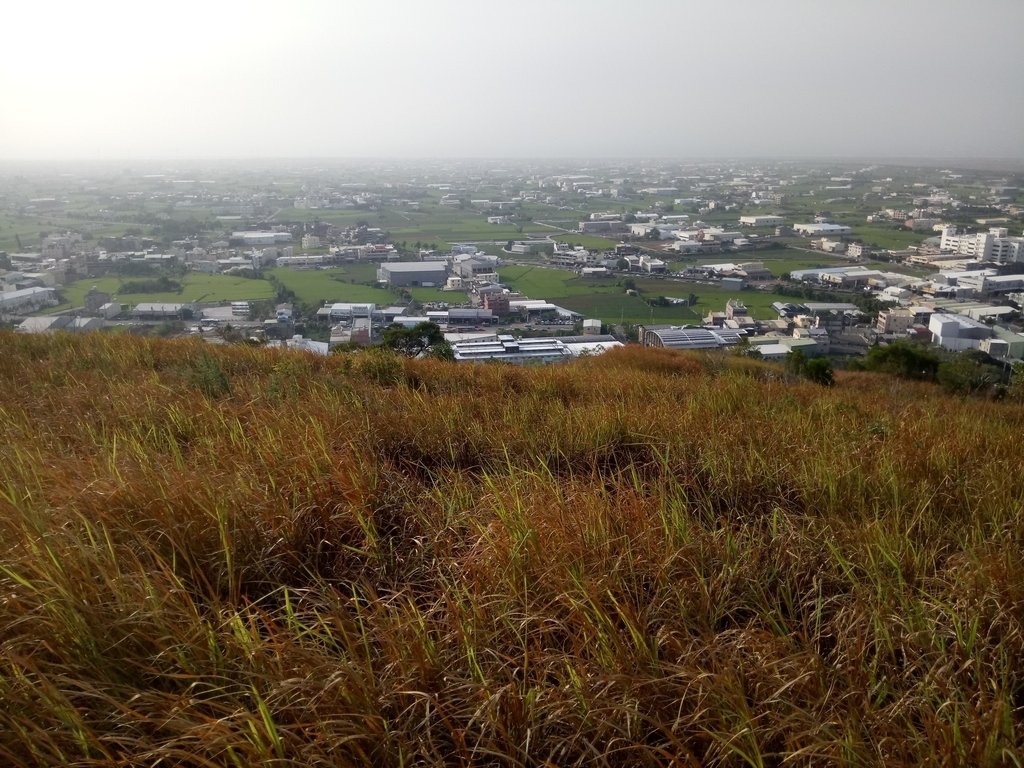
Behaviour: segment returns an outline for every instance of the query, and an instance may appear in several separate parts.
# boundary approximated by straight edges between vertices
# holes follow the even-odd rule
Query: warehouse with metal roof
[[[641,343],[645,346],[675,349],[716,349],[737,344],[745,334],[740,331],[725,329],[688,328],[675,326],[647,326],[642,330]]]

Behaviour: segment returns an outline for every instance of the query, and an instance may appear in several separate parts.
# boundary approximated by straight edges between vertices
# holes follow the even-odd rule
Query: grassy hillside
[[[1019,765],[1024,757],[1024,469],[1020,449],[1024,406],[949,399],[931,386],[866,374],[841,374],[832,390],[786,380],[779,370],[755,361],[630,348],[563,367],[532,369],[405,361],[373,353],[317,358],[288,352],[131,338],[0,335],[0,758],[5,765]]]

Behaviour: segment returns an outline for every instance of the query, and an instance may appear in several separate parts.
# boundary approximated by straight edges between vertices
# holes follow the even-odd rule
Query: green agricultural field
[[[346,264],[341,268],[353,282],[366,283],[372,282],[376,284],[379,264],[374,262],[362,262]]]
[[[612,324],[621,322],[636,324],[651,323],[682,324],[691,324],[700,322],[700,309],[696,310],[680,305],[668,307],[651,307],[640,297],[619,292],[569,296],[557,299],[558,306],[581,313],[586,317],[599,319],[606,323]]]
[[[257,300],[273,298],[273,290],[269,282],[233,276],[198,273],[188,273],[181,280],[183,287],[182,292],[162,292],[118,295],[119,288],[124,282],[134,279],[114,276],[99,278],[88,278],[71,283],[59,290],[66,300],[60,307],[45,310],[46,314],[83,305],[85,294],[94,286],[101,291],[110,293],[123,303],[158,302],[177,303]]]
[[[615,291],[621,292],[621,287],[617,287],[613,279],[583,279],[570,271],[539,266],[526,266],[515,265],[498,268],[501,282],[531,298],[547,298]]]
[[[423,303],[430,302],[436,302],[453,303],[457,304],[466,302],[467,296],[464,291],[445,291],[435,288],[414,287],[406,289],[416,301]]]
[[[780,297],[770,292],[753,290],[734,291],[692,282],[636,276],[631,276],[641,296],[629,296],[617,279],[581,279],[570,271],[540,267],[515,266],[503,268],[500,272],[502,282],[531,298],[548,300],[561,306],[607,322],[652,322],[652,308],[654,322],[693,323],[709,311],[723,311],[728,298],[740,298],[746,303],[752,316],[761,319],[772,319],[776,316],[770,305]],[[643,299],[661,296],[686,299],[692,293],[699,298],[694,311],[681,306],[651,308]]]
[[[770,307],[773,303],[786,298],[770,291],[763,291],[755,289],[747,289],[739,291],[724,289],[714,286],[697,285],[692,290],[698,297],[698,302],[695,308],[702,316],[710,311],[724,311],[728,299],[738,299],[743,301],[752,317],[763,320],[776,319],[779,315]]]
[[[459,209],[447,208],[436,205],[424,204],[420,211],[405,211],[391,210],[380,212],[363,212],[363,216],[369,225],[386,229],[392,243],[406,243],[407,247],[414,247],[415,243],[432,244],[444,248],[455,242],[501,241],[523,237],[533,231],[545,231],[544,227],[525,220],[520,224],[498,225],[488,224],[484,213],[470,209]]]
[[[609,250],[615,248],[619,241],[585,234],[567,233],[565,234],[556,234],[551,237],[557,241],[571,243],[574,245],[579,245],[591,250]]]
[[[376,264],[360,264],[324,270],[300,270],[285,268],[268,269],[265,274],[274,277],[295,293],[301,303],[313,306],[321,306],[325,301],[338,302],[363,302],[383,304],[391,304],[396,298],[396,293],[389,289],[369,286],[364,284],[367,280],[375,278]]]
[[[459,242],[502,242],[511,239],[521,239],[533,233],[546,234],[545,228],[528,223],[520,230],[510,225],[489,225],[483,218],[474,218],[450,224],[430,223],[415,227],[402,227],[391,230],[391,241],[410,244],[417,240],[426,243],[434,243],[443,248]]]
[[[35,218],[4,216],[0,215],[0,250],[15,252],[19,251],[18,238],[22,240],[22,248],[27,251],[35,249],[39,246],[39,232],[48,229],[42,225],[40,220]]]
[[[867,243],[883,248],[896,250],[919,245],[933,233],[916,233],[909,230],[895,228],[882,225],[851,225],[853,235]]]
[[[354,226],[360,221],[366,221],[371,227],[381,226],[382,222],[378,212],[365,210],[354,210],[306,209],[284,208],[273,217],[273,221],[286,222],[310,222],[316,220],[327,222],[340,227]]]

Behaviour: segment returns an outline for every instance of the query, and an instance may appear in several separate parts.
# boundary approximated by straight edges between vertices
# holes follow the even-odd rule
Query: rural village
[[[94,331],[196,335],[213,342],[271,343],[318,352],[377,344],[388,327],[438,326],[457,361],[558,362],[632,343],[675,349],[740,348],[765,359],[860,356],[876,345],[912,338],[954,352],[974,349],[1007,368],[1024,357],[1020,309],[1024,300],[1024,197],[1018,180],[994,173],[870,166],[864,168],[814,165],[531,167],[514,170],[434,164],[423,168],[281,168],[278,172],[204,168],[212,178],[192,178],[185,171],[96,173],[9,179],[0,192],[0,314],[21,333]]]

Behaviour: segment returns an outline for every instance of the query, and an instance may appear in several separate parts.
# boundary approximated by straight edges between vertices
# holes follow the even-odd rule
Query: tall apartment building
[[[940,247],[942,251],[1000,263],[1024,262],[1024,237],[1010,237],[1006,228],[991,228],[988,232],[971,234],[956,234],[956,227],[945,227],[942,232]]]

